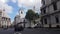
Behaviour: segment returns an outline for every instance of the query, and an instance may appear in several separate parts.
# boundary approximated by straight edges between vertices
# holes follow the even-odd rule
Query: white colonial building
[[[15,25],[19,23],[23,22],[23,24],[25,27],[29,27],[30,26],[30,22],[26,19],[25,20],[24,11],[23,10],[19,10],[19,14],[15,16],[14,21],[14,23]]]
[[[41,20],[43,27],[60,27],[60,0],[42,0],[42,4],[41,11],[41,17],[42,15]]]
[[[5,10],[1,10],[0,8],[0,27],[9,27],[11,24],[11,20],[7,13],[6,14]]]

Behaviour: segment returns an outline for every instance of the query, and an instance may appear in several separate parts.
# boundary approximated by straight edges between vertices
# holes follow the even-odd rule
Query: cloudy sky
[[[41,0],[0,0],[0,9],[5,9],[5,11],[10,17],[13,22],[14,17],[17,15],[17,14],[19,10],[19,9],[23,7],[24,11],[24,14],[21,16],[24,17],[23,15],[25,15],[28,9],[33,9],[34,5],[36,10],[35,12],[39,13],[40,11],[39,12],[41,5]]]

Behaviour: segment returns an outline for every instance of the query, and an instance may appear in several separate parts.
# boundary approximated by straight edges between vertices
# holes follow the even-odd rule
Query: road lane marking
[[[21,34],[23,33],[17,32],[13,33],[16,34]]]

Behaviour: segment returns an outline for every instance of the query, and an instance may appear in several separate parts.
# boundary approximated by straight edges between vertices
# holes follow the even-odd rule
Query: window
[[[42,0],[43,4],[44,5],[45,5],[45,1],[43,0]]]
[[[47,19],[45,17],[44,21],[46,25],[47,23]]]
[[[46,14],[46,9],[45,10],[44,8],[43,13]]]
[[[41,8],[41,14],[43,14],[43,10]]]
[[[1,17],[1,13],[0,15]]]
[[[57,17],[55,17],[56,21],[56,23],[59,23],[59,18]]]
[[[7,21],[7,18],[6,19]]]
[[[55,2],[54,1],[53,6],[54,10],[57,10],[57,3]]]

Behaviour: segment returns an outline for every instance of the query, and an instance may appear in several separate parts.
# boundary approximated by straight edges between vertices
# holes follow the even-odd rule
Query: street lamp
[[[24,18],[24,29],[25,27],[25,23],[26,23]]]

